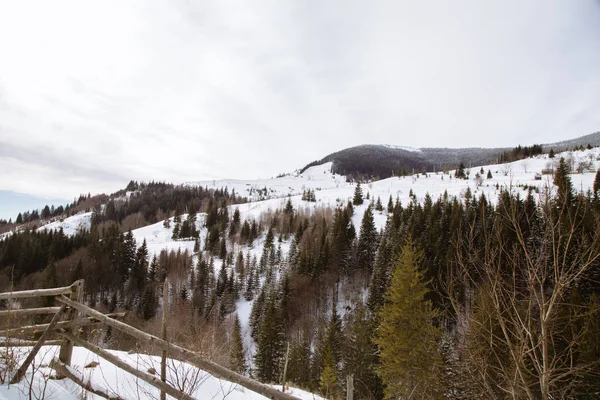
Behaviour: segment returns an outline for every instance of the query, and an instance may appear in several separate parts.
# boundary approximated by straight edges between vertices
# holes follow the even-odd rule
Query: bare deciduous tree
[[[462,365],[471,396],[483,395],[487,398],[520,398],[537,399],[564,398],[581,390],[586,377],[597,377],[600,360],[582,357],[582,349],[592,333],[589,322],[600,317],[597,301],[583,298],[579,290],[599,264],[600,228],[590,232],[583,228],[585,217],[583,209],[559,208],[551,196],[547,196],[542,206],[531,211],[515,198],[497,209],[495,217],[489,219],[487,230],[476,230],[476,224],[464,227],[460,240],[455,243],[456,261],[446,290],[457,318],[458,351],[463,361]]]

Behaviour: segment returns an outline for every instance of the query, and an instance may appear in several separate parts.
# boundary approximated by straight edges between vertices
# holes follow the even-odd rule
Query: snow
[[[41,226],[37,229],[52,230],[58,230],[62,228],[64,234],[68,236],[72,236],[76,234],[81,231],[89,231],[91,227],[92,212],[84,212],[62,219],[58,219],[54,221]]]
[[[238,180],[232,179],[191,182],[187,182],[186,185],[195,186],[200,186],[215,189],[228,187],[228,191],[235,190],[236,194],[247,197],[252,201],[262,200],[266,198],[280,198],[292,195],[301,195],[303,190],[310,189],[317,190],[334,189],[345,184],[345,177],[331,173],[332,163],[330,162],[309,168],[301,174],[295,175],[287,175],[279,178],[252,180]],[[258,192],[266,187],[268,193],[265,195]]]
[[[408,151],[409,152],[415,152],[419,153],[423,151],[421,149],[405,146],[401,146],[386,144],[383,145],[383,146],[391,149]]]
[[[173,251],[181,250],[183,252],[187,250],[190,254],[193,254],[194,240],[189,239],[183,240],[173,240],[172,237],[175,224],[174,217],[170,217],[170,228],[165,228],[163,221],[131,231],[139,248],[145,239],[146,241],[150,258],[154,255],[159,255],[162,250]],[[200,233],[199,239],[202,243],[206,233],[206,229],[202,227],[206,213],[198,213],[196,217],[196,226]],[[188,214],[181,214],[181,221],[188,219]]]
[[[84,390],[69,379],[58,380],[46,379],[55,373],[48,365],[53,358],[58,356],[59,346],[43,346],[35,359],[36,373],[30,368],[22,381],[14,385],[0,385],[0,400],[28,399],[31,386],[33,398],[42,398],[45,389],[45,399],[77,400],[82,398],[91,399],[101,399],[101,397],[88,393],[83,394]],[[81,347],[74,347],[71,370],[91,381],[94,387],[106,390],[123,398],[152,399],[159,398],[159,390]],[[167,382],[182,382],[184,377],[188,379],[182,388],[193,397],[200,399],[257,400],[267,399],[265,397],[228,381],[216,378],[208,373],[186,363],[168,359]],[[160,357],[142,354],[131,354],[123,351],[107,350],[112,354],[131,365],[146,372],[151,368],[160,371]],[[323,399],[320,397],[293,387],[290,393],[301,399]],[[25,358],[30,348],[20,348],[20,360]],[[93,368],[83,368],[94,360],[100,364]]]

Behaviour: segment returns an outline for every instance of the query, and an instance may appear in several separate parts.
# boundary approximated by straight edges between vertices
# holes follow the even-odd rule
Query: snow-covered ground
[[[25,378],[16,385],[0,385],[0,400],[29,399],[55,399],[59,400],[102,399],[98,396],[87,392],[69,379],[57,380],[47,378],[55,374],[48,365],[53,358],[58,356],[58,346],[43,346],[33,362],[36,372],[30,367]],[[159,390],[83,348],[75,347],[72,359],[72,368],[91,381],[95,387],[99,387],[112,394],[116,394],[125,399],[159,399]],[[168,368],[167,381],[197,399],[258,400],[267,398],[261,395],[230,382],[218,379],[206,372],[183,362],[168,360]],[[160,357],[109,350],[109,352],[131,365],[146,372],[152,368],[156,371],[160,371]],[[319,396],[294,388],[290,393],[301,399],[322,400]],[[24,359],[31,348],[20,348],[20,358]],[[96,367],[84,368],[93,361],[98,362]]]
[[[222,188],[227,187],[229,191],[234,190],[238,195],[245,196],[254,201],[261,199],[283,197],[290,195],[301,195],[303,190],[308,189],[319,190],[340,188],[346,184],[344,176],[336,175],[331,173],[332,163],[330,162],[324,164],[312,167],[308,169],[301,174],[293,175],[287,175],[279,178],[252,180],[239,180],[233,179],[191,182],[185,184],[192,186],[200,186],[209,188]],[[268,188],[265,195],[264,188]]]
[[[81,231],[89,231],[91,227],[92,212],[83,212],[63,219],[59,219],[44,225],[37,229],[54,230],[58,230],[62,228],[65,235],[72,236]]]

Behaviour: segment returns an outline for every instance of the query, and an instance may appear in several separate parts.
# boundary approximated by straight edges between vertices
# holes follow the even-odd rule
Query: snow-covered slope
[[[600,167],[600,147],[588,150],[558,153],[554,159],[549,159],[547,154],[510,163],[467,167],[470,179],[454,179],[454,171],[420,174],[404,177],[393,177],[363,185],[363,191],[374,201],[379,197],[385,207],[390,196],[394,199],[398,198],[404,205],[411,200],[410,192],[420,201],[428,194],[435,199],[446,191],[451,196],[462,196],[468,187],[475,196],[484,193],[494,202],[500,189],[509,189],[526,193],[526,187],[536,187],[540,189],[552,186],[552,175],[544,175],[539,179],[542,171],[554,168],[561,156],[567,159],[575,170],[582,162],[589,162],[593,168],[583,173],[574,173],[571,177],[575,190],[586,191],[592,187],[594,178],[594,171]],[[189,182],[185,185],[206,187],[210,189],[227,188],[230,192],[234,190],[239,195],[248,197],[250,203],[238,205],[243,218],[255,218],[266,211],[283,207],[289,195],[296,208],[314,208],[340,205],[351,199],[355,188],[355,184],[347,182],[345,177],[331,172],[332,162],[307,168],[302,174],[284,176],[270,179],[246,180],[227,179],[223,180]],[[91,222],[92,212],[86,212],[42,225],[39,229],[63,229],[65,234],[72,235],[82,229],[89,229]],[[142,228],[136,237],[145,237],[156,249],[188,247],[188,243],[168,244],[169,233],[163,232],[161,223]],[[302,192],[308,189],[315,190],[317,204],[301,201]],[[360,221],[359,217],[370,202],[368,200],[365,205],[359,207],[354,219]],[[483,168],[481,184],[476,183],[474,177]],[[376,220],[381,228],[385,222],[385,216]],[[488,170],[492,172],[493,179],[486,179]],[[0,238],[10,235],[10,232],[3,234]],[[128,192],[124,199],[132,193]]]
[[[227,187],[229,191],[234,190],[239,195],[248,197],[250,201],[268,198],[282,197],[290,195],[301,195],[303,190],[308,189],[320,190],[337,188],[345,184],[345,177],[331,173],[332,163],[326,163],[321,165],[307,169],[304,173],[296,175],[287,175],[279,178],[252,180],[238,180],[232,179],[191,182],[185,183],[188,185],[212,188],[222,188]],[[263,193],[266,187],[268,193]]]
[[[92,212],[84,212],[63,219],[59,219],[44,225],[37,229],[54,230],[58,230],[62,228],[65,235],[70,236],[74,235],[81,231],[89,231],[91,226]]]
[[[38,398],[63,400],[100,399],[102,398],[85,391],[69,379],[57,380],[47,379],[55,373],[48,366],[51,360],[58,355],[59,348],[55,346],[43,346],[38,354],[33,364],[36,368],[30,368],[26,376],[18,385],[0,385],[0,400],[6,400]],[[102,388],[125,399],[158,399],[160,391],[83,348],[75,347],[72,359],[72,368],[82,374],[85,380],[90,379],[94,386]],[[167,382],[182,389],[188,394],[198,399],[258,400],[267,398],[228,381],[217,379],[208,373],[190,365],[176,360],[168,360]],[[109,352],[136,368],[146,371],[153,367],[155,371],[160,371],[160,357],[109,350]],[[291,394],[301,399],[323,400],[321,397],[293,388]],[[25,358],[30,348],[21,348],[21,359]],[[98,362],[96,367],[84,368],[93,361]]]

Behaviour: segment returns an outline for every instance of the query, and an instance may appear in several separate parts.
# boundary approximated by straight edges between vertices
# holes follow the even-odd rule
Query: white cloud
[[[591,133],[600,127],[600,75],[596,72],[600,61],[600,4],[593,1],[494,1],[424,2],[402,1],[370,2],[344,1],[320,2],[271,1],[251,2],[214,0],[140,1],[34,1],[0,1],[0,167],[0,189],[68,199],[82,192],[112,191],[125,185],[129,179],[181,181],[210,178],[270,176],[294,169],[341,148],[364,143],[388,143],[414,147],[503,146],[554,141]]]

